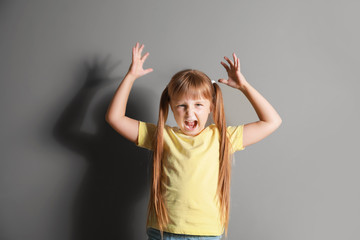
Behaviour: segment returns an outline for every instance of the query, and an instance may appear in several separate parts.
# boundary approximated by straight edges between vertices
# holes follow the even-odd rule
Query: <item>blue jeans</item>
[[[210,236],[194,235],[178,234],[167,232],[163,232],[163,240],[208,240],[220,240],[222,236],[223,235],[215,236]],[[147,228],[147,230],[148,240],[161,240],[161,235],[159,230],[157,229],[151,228]]]

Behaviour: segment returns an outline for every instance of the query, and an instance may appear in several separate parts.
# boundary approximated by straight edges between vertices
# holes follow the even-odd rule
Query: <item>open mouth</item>
[[[195,120],[193,121],[185,121],[185,127],[187,130],[191,130],[195,129],[197,125],[197,121]]]

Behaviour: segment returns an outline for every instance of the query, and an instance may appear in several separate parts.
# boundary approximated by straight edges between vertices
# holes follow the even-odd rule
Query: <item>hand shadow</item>
[[[90,102],[94,97],[95,93],[109,80],[109,68],[107,68],[107,59],[100,64],[96,58],[91,66],[87,65],[85,77],[85,84],[71,101],[59,118],[53,130],[54,138],[64,146],[82,156],[87,164],[85,173],[75,197],[75,201],[73,209],[73,224],[71,231],[71,239],[75,240],[124,239],[136,239],[134,229],[146,229],[138,223],[134,223],[134,213],[135,204],[146,197],[150,180],[149,176],[151,165],[151,152],[138,147],[118,134],[105,120],[106,111],[114,94],[114,90],[98,102],[91,115],[94,119],[97,128],[94,134],[81,131],[81,126]],[[150,102],[146,98],[148,94],[146,89],[137,88],[132,90],[128,101],[126,115],[133,118],[141,120],[148,119],[150,115],[150,107],[145,103]],[[146,218],[142,222],[146,224]]]

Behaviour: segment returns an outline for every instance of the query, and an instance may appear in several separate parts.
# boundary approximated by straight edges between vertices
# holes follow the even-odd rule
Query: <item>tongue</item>
[[[196,125],[196,122],[194,121],[192,122],[186,122],[187,126],[188,126],[192,128]]]

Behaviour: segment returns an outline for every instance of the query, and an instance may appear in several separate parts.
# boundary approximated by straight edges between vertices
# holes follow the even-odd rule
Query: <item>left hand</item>
[[[228,62],[230,66],[229,66],[225,63],[221,61],[222,66],[223,65],[226,70],[228,74],[228,79],[219,79],[218,81],[229,86],[237,89],[242,90],[247,82],[240,70],[240,61],[238,57],[233,53],[234,62],[225,56],[224,59]]]
[[[144,44],[141,45],[141,47],[138,41],[134,47],[133,46],[132,53],[132,62],[129,68],[128,73],[136,78],[138,78],[149,73],[153,71],[153,68],[143,69],[143,65],[145,61],[149,55],[149,52],[145,53],[142,57],[142,51],[144,47]]]

